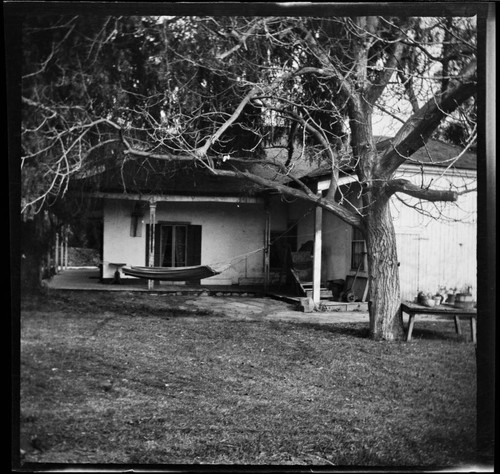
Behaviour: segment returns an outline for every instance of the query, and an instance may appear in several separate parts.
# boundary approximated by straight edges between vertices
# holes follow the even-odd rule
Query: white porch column
[[[64,232],[64,269],[66,270],[68,267],[68,229],[69,228],[65,227]]]
[[[316,306],[320,303],[321,274],[322,246],[322,209],[320,206],[316,206],[315,215],[315,234],[314,243],[313,266],[313,300]],[[321,192],[318,192],[318,196],[322,197],[321,196]]]
[[[150,223],[149,240],[149,267],[154,267],[155,238],[155,234],[156,212],[156,201],[150,201],[150,217],[149,219]],[[154,280],[150,279],[148,282],[148,289],[154,289]]]
[[[59,272],[60,256],[60,248],[59,237],[59,233],[56,233],[55,253],[55,270],[57,274]]]
[[[264,255],[264,289],[266,293],[269,289],[270,277],[270,247],[269,249],[270,241],[270,225],[271,227],[270,216],[269,203],[266,199],[265,208],[265,231],[264,242],[265,246]]]
[[[49,272],[49,276],[50,274],[52,262],[52,247],[48,250],[47,255],[47,271]]]

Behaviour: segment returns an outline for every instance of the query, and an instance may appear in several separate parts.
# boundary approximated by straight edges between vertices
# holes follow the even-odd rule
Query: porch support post
[[[68,229],[69,228],[65,227],[64,232],[64,269],[67,270],[68,264]]]
[[[150,201],[150,218],[149,247],[149,267],[153,267],[154,265],[155,239],[155,234],[156,212],[156,201]],[[148,289],[154,289],[154,280],[150,279],[148,282]]]
[[[59,272],[60,254],[60,248],[59,237],[59,233],[56,233],[55,253],[55,270],[57,274]]]
[[[266,198],[265,207],[265,243],[264,241],[265,246],[264,255],[264,289],[267,294],[269,288],[270,278],[270,247],[269,249],[270,241],[270,215],[269,202]]]
[[[47,255],[47,270],[49,277],[51,274],[52,256],[52,247],[48,250]]]
[[[314,243],[313,266],[313,300],[315,305],[319,305],[320,301],[321,273],[322,247],[322,209],[320,206],[316,206],[315,215],[315,234]],[[318,192],[318,196],[321,196],[321,192]]]

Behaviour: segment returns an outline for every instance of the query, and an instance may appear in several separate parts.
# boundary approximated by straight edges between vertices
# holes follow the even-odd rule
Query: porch
[[[172,282],[155,282],[153,289],[148,289],[148,280],[137,278],[121,278],[119,284],[110,279],[102,280],[99,267],[69,267],[55,275],[49,280],[44,280],[46,287],[52,289],[75,290],[110,291],[114,291],[166,293],[181,295],[228,296],[262,296],[264,292],[263,288],[254,286],[228,285],[198,285],[176,284]]]
[[[209,285],[175,284],[171,282],[155,282],[153,289],[148,289],[148,280],[137,278],[121,278],[119,284],[108,279],[102,282],[99,267],[69,267],[62,270],[50,279],[44,281],[45,286],[51,289],[93,291],[110,291],[143,292],[169,294],[180,296],[194,296],[257,297],[266,297],[292,304],[299,305],[301,298],[290,289],[284,286],[271,286],[266,290],[263,285]],[[322,312],[368,312],[367,303],[363,302],[344,302],[334,301],[330,295],[323,294],[318,309]]]

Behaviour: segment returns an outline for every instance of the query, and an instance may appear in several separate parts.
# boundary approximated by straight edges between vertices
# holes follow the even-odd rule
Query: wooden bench
[[[411,341],[413,329],[415,322],[415,316],[418,314],[437,315],[441,317],[449,318],[453,318],[455,322],[455,327],[457,334],[461,335],[460,317],[462,317],[470,319],[472,341],[476,344],[477,320],[477,310],[473,309],[459,308],[452,305],[444,304],[432,307],[423,306],[416,303],[408,302],[403,302],[401,305],[401,312],[409,314],[409,319],[407,335],[407,341]]]

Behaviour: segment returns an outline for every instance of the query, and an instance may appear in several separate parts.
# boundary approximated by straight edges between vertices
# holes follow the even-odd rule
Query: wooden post
[[[67,227],[65,227],[64,232],[64,269],[66,270],[68,267],[68,231]]]
[[[458,315],[455,315],[454,318],[455,325],[455,329],[457,334],[460,335],[462,334],[460,323],[460,320]]]
[[[55,253],[55,263],[54,261],[55,268],[55,272],[57,273],[59,272],[59,268],[60,258],[59,259],[60,253],[59,234],[60,233],[56,233]]]
[[[60,265],[60,271],[63,271],[64,259],[64,235],[63,230],[61,230],[60,239],[60,261],[59,259]]]
[[[408,331],[407,334],[407,341],[411,341],[412,337],[412,334],[415,321],[415,314],[413,313],[409,313]]]
[[[66,258],[65,251],[65,228],[63,227],[61,231],[61,242],[60,240],[61,248],[61,270],[62,272],[65,268],[65,256]]]
[[[471,330],[472,340],[474,344],[477,344],[477,326],[476,317],[474,316],[470,318]]]
[[[264,255],[264,289],[267,294],[269,288],[270,278],[270,247],[269,249],[270,241],[270,217],[269,202],[270,201],[266,200],[265,207],[265,231],[264,242],[265,246]]]
[[[322,209],[320,206],[316,206],[315,217],[315,233],[314,244],[313,267],[313,300],[316,306],[320,303],[321,281],[321,270],[322,248]],[[317,193],[321,198],[321,191]]]
[[[150,216],[149,221],[150,219],[149,243],[149,267],[154,267],[155,238],[155,234],[156,212],[156,202],[150,200]],[[150,279],[148,282],[148,289],[150,290],[154,288],[154,280]]]
[[[47,253],[47,264],[46,262],[47,267],[47,271],[46,275],[47,275],[49,279],[51,276],[51,263],[52,257],[51,259],[52,248],[50,248]]]

